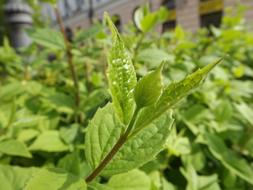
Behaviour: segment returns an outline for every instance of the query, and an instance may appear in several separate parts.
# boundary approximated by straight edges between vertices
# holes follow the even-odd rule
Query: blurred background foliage
[[[177,105],[175,112],[176,123],[172,130],[168,143],[164,151],[159,154],[156,159],[146,164],[136,172],[114,176],[110,179],[106,178],[99,179],[108,188],[117,184],[124,184],[127,179],[131,179],[131,175],[139,177],[145,189],[156,190],[160,189],[167,190],[183,189],[192,190],[253,190],[253,81],[253,34],[244,21],[242,7],[235,12],[230,10],[223,19],[221,27],[202,28],[194,34],[186,32],[178,25],[175,30],[158,33],[156,28],[163,21],[167,14],[163,8],[155,12],[150,12],[147,6],[142,6],[135,14],[135,25],[132,21],[125,27],[125,31],[122,35],[133,60],[139,78],[159,65],[161,61],[166,60],[163,73],[165,84],[184,78],[189,73],[224,56],[224,62],[215,69],[200,88]],[[19,189],[23,188],[31,173],[35,172],[40,167],[57,167],[83,178],[89,173],[84,153],[84,136],[87,124],[98,108],[110,101],[110,96],[107,90],[106,71],[106,57],[108,50],[111,46],[111,40],[103,23],[95,23],[90,29],[76,31],[72,39],[71,50],[79,79],[80,99],[80,107],[76,109],[74,101],[74,84],[70,76],[62,34],[58,31],[42,25],[38,17],[35,27],[27,32],[34,41],[29,47],[21,49],[18,54],[10,46],[6,37],[3,41],[3,45],[0,49],[0,156],[0,182],[14,189]],[[14,178],[21,178],[20,183],[13,183],[13,178],[4,177],[9,171]],[[31,5],[38,6],[32,0]],[[99,185],[93,189],[102,189]]]

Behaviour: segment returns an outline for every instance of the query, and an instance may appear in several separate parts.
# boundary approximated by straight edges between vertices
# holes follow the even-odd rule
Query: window
[[[212,25],[216,27],[219,27],[221,23],[222,19],[223,9],[223,0],[200,0],[199,8],[200,20],[201,27],[208,27],[208,28]]]
[[[162,31],[163,32],[167,31],[172,30],[176,27],[176,21],[174,20],[170,21],[168,21],[163,24]]]
[[[68,0],[64,0],[64,5],[66,13],[66,16],[70,16],[71,12],[71,7]]]
[[[175,0],[167,0],[163,1],[162,5],[168,8],[169,9],[175,9],[176,7]]]
[[[220,12],[216,12],[204,15],[201,15],[201,27],[210,27],[212,25],[216,27],[219,27],[221,23],[222,19],[222,11],[218,11]]]
[[[85,2],[84,0],[76,0],[76,2],[77,10],[83,9],[82,8]]]
[[[199,6],[199,11],[200,15],[202,15],[222,11],[223,9],[224,4],[223,0],[201,0]]]
[[[162,31],[165,32],[165,31],[174,29],[176,26],[176,5],[175,0],[164,0],[162,3],[162,5],[166,7],[169,11],[169,16],[167,21],[163,24]]]

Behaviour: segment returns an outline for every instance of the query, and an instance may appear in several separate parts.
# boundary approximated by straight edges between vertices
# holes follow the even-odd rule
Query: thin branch
[[[126,142],[127,138],[128,137],[124,135],[122,136],[121,136],[117,142],[113,147],[111,150],[98,166],[85,180],[88,184],[90,182],[98,176],[101,172],[107,165],[112,159],[124,144]]]
[[[134,62],[138,53],[140,47],[146,35],[146,33],[141,33],[139,40],[138,40],[136,45],[133,51],[133,62]]]
[[[131,120],[125,132],[120,137],[109,153],[107,155],[102,161],[95,169],[85,180],[88,184],[90,182],[98,176],[102,171],[109,163],[128,139],[128,137],[132,130],[134,126],[135,122],[136,119],[139,111],[139,109],[135,109],[135,111]]]
[[[64,41],[66,49],[66,53],[69,67],[72,79],[74,84],[75,92],[75,99],[76,111],[79,110],[80,102],[80,93],[78,81],[78,76],[76,72],[75,66],[73,62],[73,55],[71,51],[71,45],[68,39],[67,35],[62,19],[59,11],[57,7],[58,6],[54,6],[54,10],[57,18],[57,21],[64,39]]]

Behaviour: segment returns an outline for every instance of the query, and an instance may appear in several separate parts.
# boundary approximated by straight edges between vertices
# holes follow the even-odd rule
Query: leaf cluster
[[[168,13],[163,8],[152,13],[146,4],[135,12],[135,26],[130,22],[125,33],[120,34],[108,15],[105,15],[105,24],[97,23],[89,29],[75,32],[70,47],[79,80],[80,96],[80,108],[75,107],[75,87],[70,74],[63,35],[58,31],[47,28],[37,28],[27,31],[33,40],[33,44],[17,53],[12,49],[6,39],[0,49],[0,176],[1,188],[6,190],[21,189],[46,189],[50,190],[63,189],[120,190],[182,190],[229,190],[233,189],[244,190],[252,190],[253,168],[253,140],[252,135],[253,119],[253,69],[252,65],[253,57],[253,36],[244,23],[240,10],[237,15],[224,17],[221,28],[200,29],[195,35],[186,32],[179,26],[173,31],[167,31],[160,35],[155,33],[155,27],[162,22]],[[224,62],[218,65],[222,56]],[[106,31],[109,27],[111,34]]]

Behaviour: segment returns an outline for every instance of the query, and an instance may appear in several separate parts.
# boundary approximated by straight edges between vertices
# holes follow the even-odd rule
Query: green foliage
[[[166,141],[168,137],[171,126],[173,120],[170,115],[165,114],[160,118],[138,134],[130,139],[119,151],[117,155],[113,158],[111,162],[103,171],[103,175],[111,175],[119,173],[124,172],[142,165],[146,162],[152,159],[162,148]],[[86,135],[86,156],[91,168],[95,169],[112,148],[120,137],[123,126],[120,122],[115,114],[113,114],[113,110],[112,105],[108,104],[104,109],[98,110],[96,114],[90,123]]]
[[[135,23],[139,30],[140,30],[145,33],[149,31],[155,27],[158,22],[162,22],[166,20],[168,18],[168,14],[166,8],[161,7],[158,11],[154,12],[150,12],[150,9],[149,4],[146,4],[146,5],[139,8],[135,11],[134,15],[134,19]]]
[[[126,124],[129,122],[134,110],[134,102],[133,91],[136,84],[136,76],[133,64],[130,56],[126,50],[124,43],[116,28],[113,23],[110,19],[108,15],[104,15],[109,25],[110,29],[112,33],[113,41],[113,47],[110,51],[108,58],[108,75],[109,85],[116,112],[123,123]]]
[[[25,189],[24,188],[26,184],[35,173],[39,171],[38,170],[37,168],[32,168],[26,169],[28,168],[23,168],[15,166],[10,166],[0,165],[0,176],[1,188],[6,190],[23,189]]]
[[[178,82],[171,82],[168,86],[164,88],[156,103],[156,104],[149,106],[142,110],[139,116],[138,117],[135,125],[137,130],[141,129],[149,124],[153,120],[158,117],[167,110],[173,106],[183,98],[189,94],[194,88],[198,87],[203,80],[206,76],[221,60],[217,61],[217,62],[210,64],[203,68],[186,77],[186,78]]]
[[[28,31],[34,43],[16,53],[5,39],[0,51],[0,179],[1,189],[55,189],[128,190],[184,190],[252,190],[253,169],[252,165],[253,151],[252,122],[253,114],[253,65],[253,38],[243,21],[241,13],[224,18],[221,28],[200,29],[194,36],[188,33],[178,26],[174,31],[165,32],[160,35],[155,32],[155,27],[167,17],[167,11],[163,8],[151,13],[147,5],[138,9],[135,14],[136,28],[132,24],[123,34],[119,33],[108,15],[106,15],[104,24],[97,24],[86,30],[79,31],[75,34],[69,47],[77,73],[80,93],[80,107],[76,107],[74,82],[70,74],[65,45],[61,33],[46,27]],[[108,35],[106,22],[112,34]],[[35,0],[29,1],[36,6]],[[222,64],[218,64],[222,60]]]
[[[144,63],[151,68],[156,68],[161,62],[166,61],[172,61],[173,59],[173,57],[166,52],[162,50],[154,48],[149,48],[151,49],[146,49],[140,52],[137,57],[138,62],[142,62]]]
[[[4,154],[15,156],[19,156],[26,157],[30,158],[31,156],[31,155],[24,143],[18,141],[18,140],[10,139],[12,140],[7,140],[0,142],[0,152]]]
[[[151,160],[162,150],[168,138],[170,131],[172,125],[174,120],[173,119],[171,113],[166,113],[146,127],[146,129],[142,130],[136,134],[137,133],[133,133],[130,138],[126,143],[119,151],[116,156],[112,159],[111,163],[104,169],[103,173],[106,175],[110,175],[127,171],[131,169],[139,167]]]
[[[33,29],[35,30],[30,29],[28,30],[28,34],[32,37],[33,41],[38,44],[45,47],[46,48],[54,50],[64,50],[65,48],[64,41],[61,33],[59,32],[61,31],[56,31],[51,29],[45,28],[41,29]]]
[[[132,170],[132,171],[125,173],[116,175],[109,179],[108,186],[113,190],[123,190],[121,189],[128,190],[143,190],[150,189],[151,185],[151,181],[150,179],[145,173],[138,170]]]
[[[210,150],[215,157],[223,163],[225,167],[226,167],[230,170],[235,173],[239,176],[247,181],[252,184],[253,172],[253,171],[250,165],[243,159],[239,157],[228,149],[221,139],[215,135],[206,133],[204,136],[205,140],[206,140]]]
[[[155,104],[160,96],[162,92],[163,86],[162,82],[162,78],[161,73],[163,68],[163,64],[161,64],[156,70],[149,73],[139,80],[134,90],[134,95],[137,108],[141,108]]]
[[[60,138],[60,136],[59,131],[56,131],[52,130],[50,131],[43,131],[37,138],[29,148],[32,151],[37,151],[54,152],[59,152],[68,150],[68,146],[64,144]]]
[[[41,169],[41,171],[38,171],[28,182],[25,188],[23,189],[27,190],[31,190],[36,189],[40,190],[45,189],[45,187],[49,190],[63,189],[74,190],[85,190],[87,189],[84,180],[80,179],[75,176],[66,173],[61,171],[50,169]]]
[[[113,107],[110,103],[103,108],[98,110],[93,118],[89,124],[86,134],[85,148],[86,158],[92,168],[94,169],[98,166],[101,161],[108,153],[114,145],[120,136],[121,132],[124,128],[124,127],[119,120],[116,115],[113,111]]]

